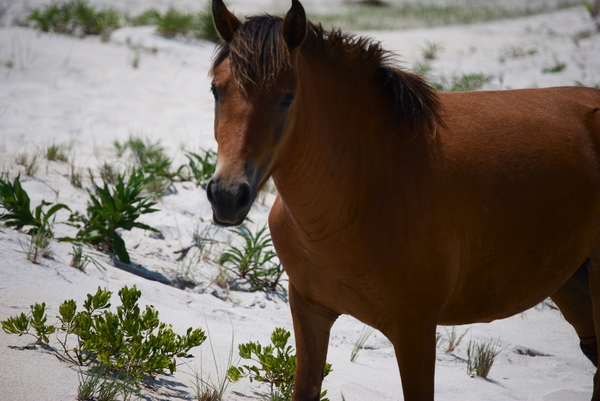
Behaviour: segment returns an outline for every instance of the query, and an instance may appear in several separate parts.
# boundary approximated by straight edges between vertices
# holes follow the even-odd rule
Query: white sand
[[[15,162],[17,154],[42,151],[51,144],[70,145],[69,160],[78,168],[95,168],[105,161],[115,163],[112,140],[125,141],[131,134],[161,141],[178,163],[183,163],[182,149],[215,148],[212,131],[212,101],[207,74],[214,46],[208,43],[188,44],[158,38],[148,27],[122,29],[114,33],[109,44],[94,38],[81,39],[37,33],[25,28],[0,28],[0,171],[23,172]],[[159,393],[147,392],[149,399],[191,399],[192,372],[202,370],[204,379],[223,371],[231,345],[254,340],[266,343],[274,327],[291,327],[289,308],[286,302],[260,293],[229,292],[226,301],[213,296],[227,294],[211,283],[217,273],[216,265],[207,262],[194,268],[193,275],[200,285],[193,290],[181,290],[133,275],[111,265],[108,257],[89,248],[84,249],[107,268],[105,274],[90,265],[85,274],[69,267],[71,244],[53,242],[54,257],[33,265],[24,258],[29,236],[5,228],[0,234],[0,320],[27,310],[35,302],[46,302],[52,317],[63,300],[72,298],[80,302],[100,285],[116,293],[123,285],[137,285],[142,291],[142,303],[155,305],[162,319],[180,332],[191,326],[207,329],[221,367],[215,369],[208,341],[193,353],[197,357],[181,366],[174,376],[165,379],[175,386],[162,386]],[[459,333],[469,329],[464,341],[451,356],[439,349],[436,376],[436,399],[444,401],[488,400],[573,401],[590,399],[594,369],[580,351],[574,331],[556,310],[541,306],[505,320],[456,328]],[[440,44],[444,49],[432,63],[435,75],[450,77],[464,73],[482,73],[495,76],[488,89],[500,89],[574,84],[576,80],[592,86],[600,83],[600,35],[577,39],[577,35],[594,28],[583,7],[546,15],[480,25],[397,32],[369,32],[403,57],[408,68],[421,58],[421,50],[428,42]],[[142,217],[143,221],[161,230],[162,238],[139,230],[122,233],[135,265],[161,279],[172,279],[186,267],[174,252],[192,244],[192,233],[210,227],[211,211],[203,190],[185,182],[158,202],[159,212]],[[350,363],[350,353],[363,325],[350,317],[342,317],[333,328],[328,359],[335,369],[324,381],[331,400],[392,400],[401,400],[401,385],[391,344],[379,333],[370,336],[356,363]],[[0,333],[0,400],[75,400],[78,381],[77,371],[42,350],[25,349],[32,339]],[[87,193],[68,184],[69,164],[43,161],[35,178],[21,177],[34,205],[43,200],[66,203],[74,210],[85,211]],[[469,340],[484,341],[497,338],[503,351],[494,363],[488,381],[466,375],[466,347]],[[225,400],[261,399],[267,389],[243,381],[230,385]],[[268,195],[250,212],[256,227],[265,224],[272,195]],[[536,53],[519,58],[506,57],[506,50],[519,47]],[[541,69],[563,62],[567,67],[558,74],[544,74]],[[550,356],[533,357],[517,354],[517,348],[529,348]],[[273,11],[274,0],[255,3],[256,12]],[[56,236],[73,235],[75,229],[57,224]],[[131,0],[125,3],[134,12],[148,3]],[[235,10],[250,6],[241,0],[233,3]],[[163,8],[171,2],[155,0],[151,4]],[[215,234],[221,241],[227,241],[227,230]],[[67,213],[60,213],[57,220],[66,220]],[[139,56],[139,69],[131,66]],[[91,185],[84,172],[84,185]],[[445,338],[445,328],[438,328]]]

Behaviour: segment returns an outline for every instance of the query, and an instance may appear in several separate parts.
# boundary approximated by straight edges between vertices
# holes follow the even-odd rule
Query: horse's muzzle
[[[227,226],[233,226],[242,224],[248,213],[255,197],[255,193],[247,182],[226,186],[221,183],[220,180],[212,177],[207,186],[207,196],[213,211],[213,219],[216,224]]]

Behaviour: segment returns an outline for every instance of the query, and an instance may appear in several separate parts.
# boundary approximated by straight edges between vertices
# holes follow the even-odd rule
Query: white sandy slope
[[[69,160],[78,169],[96,168],[105,160],[118,166],[111,143],[135,135],[161,142],[177,162],[183,162],[183,149],[216,148],[212,136],[212,101],[207,74],[214,46],[208,43],[182,43],[158,38],[149,27],[123,29],[114,33],[109,43],[102,43],[96,38],[79,39],[39,33],[25,28],[0,28],[0,171],[23,172],[15,162],[17,154],[41,152],[52,143],[70,145]],[[167,377],[158,392],[146,391],[147,399],[192,399],[193,372],[201,372],[204,379],[222,374],[232,345],[253,340],[266,343],[274,327],[292,328],[287,302],[258,293],[226,292],[211,283],[218,272],[213,262],[191,265],[191,257],[180,263],[177,251],[192,244],[192,233],[210,228],[211,211],[203,190],[184,182],[157,203],[160,211],[143,217],[143,221],[161,230],[161,237],[138,230],[122,233],[137,271],[159,281],[149,280],[112,265],[108,257],[91,249],[84,249],[106,268],[105,274],[90,265],[85,274],[69,267],[71,244],[52,243],[54,257],[33,265],[24,258],[29,237],[6,228],[0,234],[0,320],[27,310],[35,302],[46,302],[51,317],[63,300],[72,298],[80,303],[100,285],[116,293],[123,285],[135,285],[142,290],[142,303],[154,305],[162,318],[180,332],[191,326],[204,328],[212,340],[193,352],[196,357],[180,366],[174,377]],[[579,350],[575,333],[556,310],[540,306],[505,320],[456,328],[459,333],[468,330],[464,341],[451,356],[438,349],[436,377],[436,399],[444,401],[490,400],[567,401],[589,400],[594,369]],[[495,76],[490,89],[572,85],[577,80],[589,85],[600,84],[600,35],[580,35],[594,29],[583,7],[530,18],[470,26],[398,32],[369,32],[403,57],[408,68],[421,57],[421,50],[428,42],[439,43],[444,49],[433,63],[434,74],[450,77],[464,73],[482,73]],[[332,332],[328,359],[335,369],[323,382],[331,400],[382,400],[402,400],[401,386],[392,346],[379,332],[369,338],[356,363],[350,363],[350,353],[363,325],[350,317],[340,317]],[[0,333],[0,400],[75,400],[78,381],[77,368],[70,367],[43,351],[24,348],[32,339]],[[35,206],[42,200],[67,203],[73,210],[85,211],[87,193],[68,184],[69,164],[44,161],[34,178],[21,176]],[[469,377],[466,372],[466,347],[469,340],[481,341],[497,339],[502,350],[487,380]],[[243,381],[230,385],[225,400],[262,399],[267,389]],[[190,266],[198,287],[182,291],[160,282],[174,279]],[[267,195],[250,212],[255,226],[265,224],[272,195]],[[507,48],[535,49],[537,53],[519,58],[505,58]],[[544,74],[541,69],[563,62],[567,67],[559,74]],[[57,224],[56,236],[73,235],[74,229]],[[548,356],[533,357],[519,354],[516,349],[531,349]],[[229,240],[229,231],[223,229],[212,234],[223,243]],[[217,355],[217,368],[213,361],[211,346]],[[217,252],[226,245],[220,243],[212,251]],[[66,219],[67,213],[60,213],[58,221]],[[131,66],[138,56],[139,68]],[[84,185],[91,185],[84,172]],[[438,330],[445,337],[445,327]]]

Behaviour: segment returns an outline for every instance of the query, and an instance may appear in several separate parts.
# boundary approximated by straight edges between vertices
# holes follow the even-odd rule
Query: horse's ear
[[[284,18],[282,30],[284,39],[290,51],[297,49],[301,45],[305,38],[307,29],[307,21],[304,8],[298,0],[292,0],[292,6]]]
[[[241,24],[237,17],[228,10],[222,0],[212,0],[212,8],[213,20],[218,33],[224,41],[229,42],[233,39],[234,34]]]

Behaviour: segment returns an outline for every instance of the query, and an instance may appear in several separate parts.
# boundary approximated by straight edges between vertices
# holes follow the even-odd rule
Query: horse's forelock
[[[291,58],[281,34],[282,22],[281,18],[268,15],[251,17],[236,31],[232,40],[221,45],[213,62],[212,73],[228,57],[230,68],[233,78],[242,90],[246,91],[250,88],[257,90],[266,90],[272,87],[274,83],[281,73],[291,68]]]

